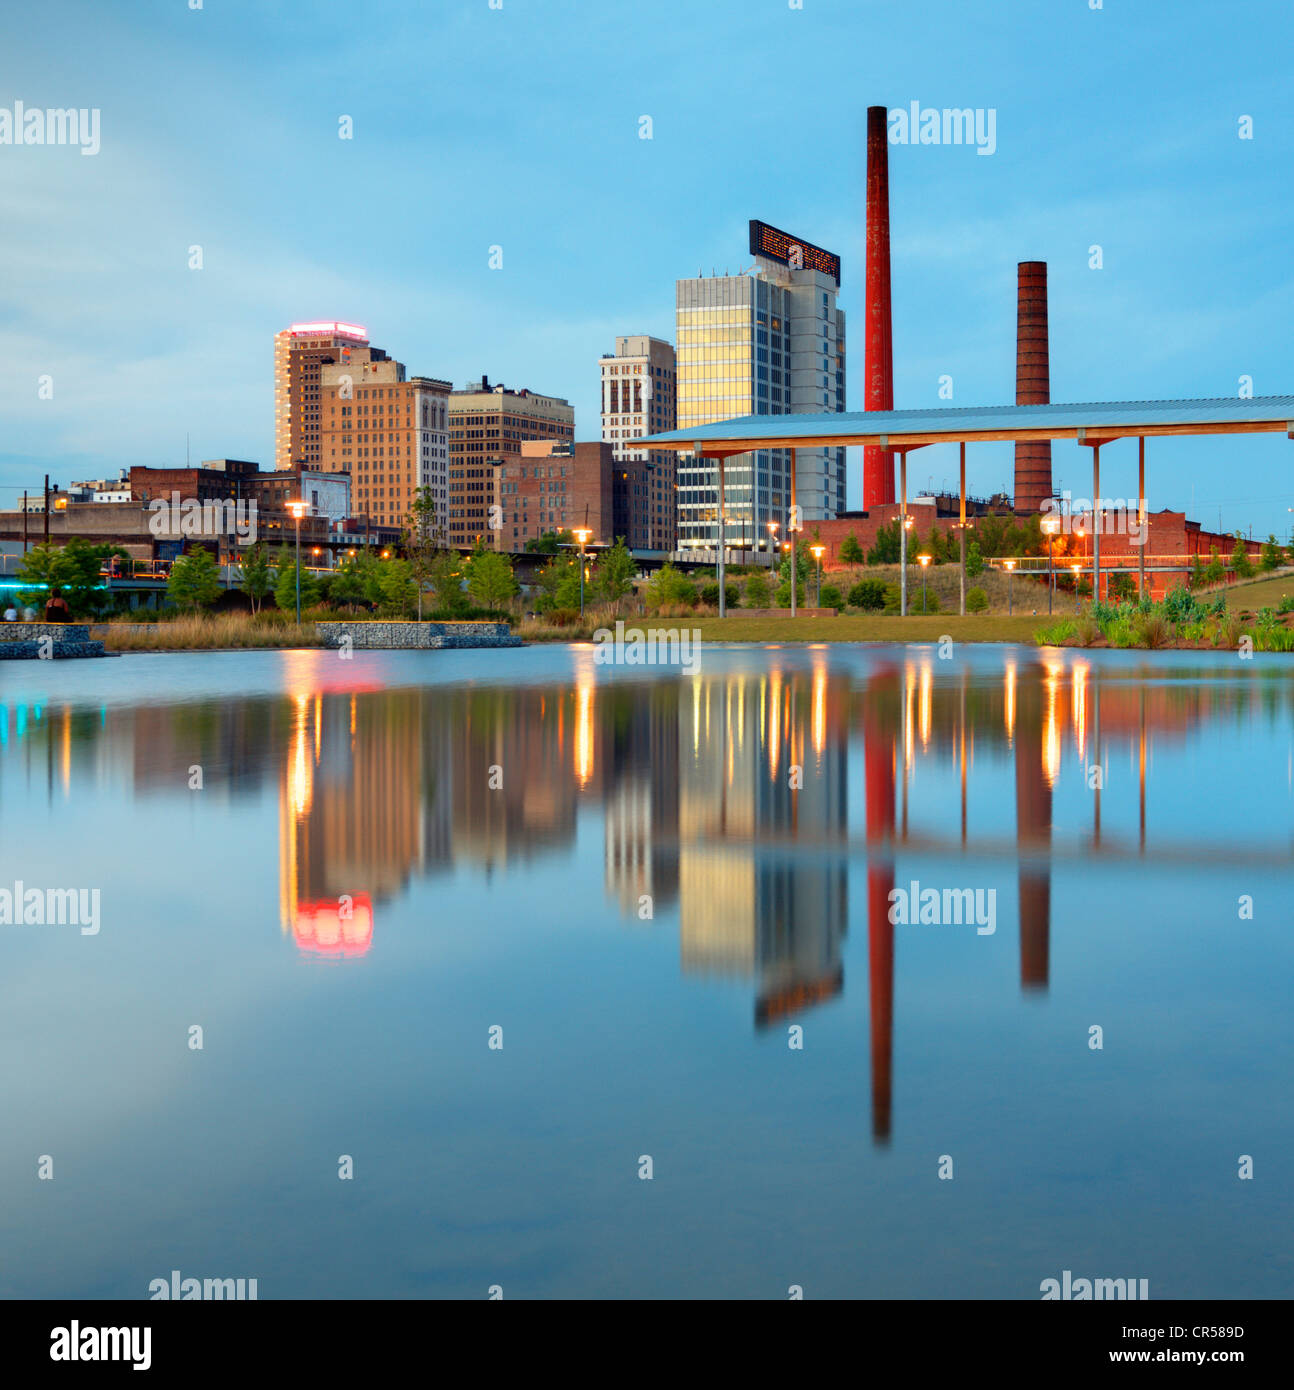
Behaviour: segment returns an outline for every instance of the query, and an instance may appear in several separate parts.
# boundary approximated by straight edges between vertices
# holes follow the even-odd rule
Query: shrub
[[[1073,640],[1078,646],[1088,647],[1094,644],[1102,635],[1099,625],[1095,617],[1089,612],[1083,612],[1074,623]]]
[[[989,606],[986,591],[980,587],[973,587],[966,593],[966,609],[968,613],[985,612]]]
[[[940,611],[938,596],[931,590],[927,590],[924,596],[920,588],[915,589],[914,593],[910,587],[908,602],[908,608],[909,614],[921,613],[932,614]]]
[[[645,597],[647,609],[654,610],[666,605],[685,604],[690,607],[696,604],[698,597],[696,585],[685,575],[666,562],[647,584]]]
[[[1163,612],[1153,612],[1146,614],[1139,614],[1135,620],[1134,630],[1139,645],[1153,649],[1165,646],[1169,638],[1168,622]]]
[[[838,610],[844,607],[844,600],[839,588],[833,584],[826,584],[821,587],[820,606],[827,608],[833,608]]]
[[[1035,643],[1041,646],[1054,645],[1066,645],[1074,636],[1075,624],[1073,619],[1065,619],[1057,623],[1038,629],[1034,636]]]
[[[1288,613],[1294,611],[1294,595],[1283,595],[1277,605],[1277,611],[1282,614]]]
[[[717,580],[710,580],[701,585],[699,590],[700,600],[703,604],[713,607],[717,610],[719,603],[719,585]],[[728,608],[736,608],[739,603],[739,596],[738,587],[735,583],[725,582],[724,591],[725,603]]]
[[[848,594],[848,605],[865,611],[878,610],[884,608],[886,584],[878,579],[865,579],[854,584]]]
[[[746,578],[744,599],[746,608],[760,609],[769,607],[769,584],[766,576],[761,572],[757,572]]]

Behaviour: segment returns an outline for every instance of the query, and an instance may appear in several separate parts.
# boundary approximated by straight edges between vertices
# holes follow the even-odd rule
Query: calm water
[[[0,883],[99,889],[100,933],[65,925],[0,927],[0,1294],[145,1297],[155,1277],[257,1277],[260,1297],[462,1297],[671,1296],[942,1297],[1035,1298],[1048,1276],[1147,1278],[1153,1297],[1290,1297],[1294,1070],[1294,669],[1286,658],[959,648],[707,648],[700,673],[596,666],[587,647],[506,652],[214,654],[0,665]],[[980,922],[890,922],[891,889],[979,890]]]

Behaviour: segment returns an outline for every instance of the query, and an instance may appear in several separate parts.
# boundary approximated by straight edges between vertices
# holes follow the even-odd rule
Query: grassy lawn
[[[1228,607],[1232,609],[1244,609],[1256,612],[1264,606],[1275,607],[1284,595],[1294,595],[1294,572],[1287,572],[1274,577],[1242,583],[1225,590]]]
[[[842,615],[832,618],[744,617],[738,612],[722,620],[705,616],[694,619],[664,618],[634,620],[643,627],[695,626],[707,642],[934,642],[946,634],[956,641],[995,642],[1016,642],[1032,645],[1033,634],[1041,622],[1036,616],[982,614],[963,616],[938,614],[923,616]]]

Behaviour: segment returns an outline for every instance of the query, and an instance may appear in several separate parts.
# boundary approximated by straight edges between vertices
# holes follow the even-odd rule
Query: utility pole
[[[22,529],[23,555],[25,556],[28,551],[28,495],[25,489],[23,495],[22,518]]]
[[[44,542],[48,545],[50,538],[50,493],[49,476],[47,473],[44,477]]]

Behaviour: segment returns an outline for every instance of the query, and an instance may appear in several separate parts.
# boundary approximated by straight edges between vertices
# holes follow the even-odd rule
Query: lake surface
[[[257,1278],[259,1297],[606,1297],[875,1297],[1034,1299],[1052,1276],[1148,1279],[1150,1297],[1290,1297],[1294,1183],[1294,667],[1286,657],[962,647],[706,648],[700,669],[598,666],[590,646],[490,652],[134,654],[118,660],[0,665],[0,884],[99,890],[98,934],[67,924],[0,926],[0,1295],[146,1298],[154,1278]]]

